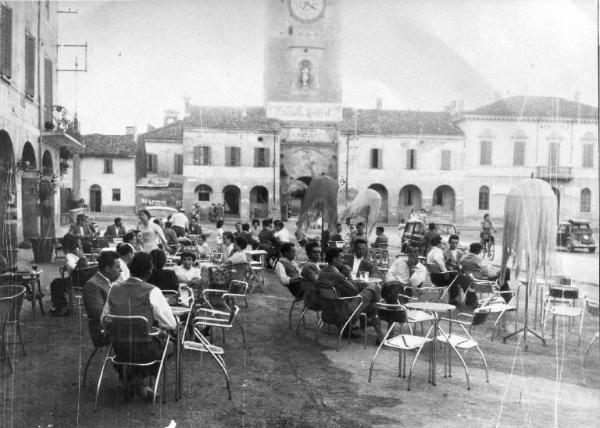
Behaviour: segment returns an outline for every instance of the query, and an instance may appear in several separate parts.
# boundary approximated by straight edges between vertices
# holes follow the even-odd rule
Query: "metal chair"
[[[196,314],[193,320],[193,326],[200,326],[221,328],[223,343],[225,343],[225,329],[231,329],[236,325],[240,330],[242,341],[242,345],[246,350],[246,338],[244,329],[241,323],[237,319],[240,309],[237,305],[230,306],[235,296],[225,291],[221,290],[205,289],[202,294],[202,299],[205,305],[204,307],[199,307],[194,310]],[[223,310],[215,309],[215,296],[220,296]]]
[[[588,313],[592,316],[598,318],[600,314],[599,304],[598,300],[591,300],[586,297],[584,300],[584,305]],[[594,336],[590,342],[586,346],[584,356],[586,356],[589,352],[594,343],[599,340],[600,333],[597,329]],[[583,325],[583,316],[582,316],[580,328],[580,333]],[[596,327],[598,327],[598,322],[596,322]]]
[[[82,384],[83,387],[85,387],[87,377],[87,373],[92,360],[96,354],[99,350],[104,348],[107,346],[100,346],[98,347],[94,347],[93,351],[92,352],[89,356],[86,362],[84,369]]]
[[[211,344],[202,333],[202,328],[206,325],[202,320],[197,323],[194,323],[194,336],[197,341],[185,340],[183,342],[183,349],[206,353],[207,353],[216,361],[224,375],[226,380],[226,388],[227,386],[229,400],[232,399],[229,376],[227,370],[223,357],[224,353],[224,349],[220,347]]]
[[[71,286],[69,290],[69,310],[72,311],[74,305],[81,305],[83,301],[83,286],[91,277],[95,275],[98,270],[97,264],[96,266],[92,266],[74,269],[69,276],[71,280]]]
[[[323,310],[319,300],[319,290],[316,282],[306,279],[302,279],[301,283],[302,299],[304,303],[296,328],[296,334],[299,334],[300,323],[305,324],[305,318],[307,311],[314,311],[317,317],[317,321],[319,318],[319,312]],[[290,319],[293,307],[294,303],[290,309]]]
[[[572,286],[554,285],[549,285],[548,296],[544,303],[542,321],[542,338],[544,335],[547,321],[551,318],[552,322],[552,338],[555,338],[556,328],[556,317],[567,318],[569,321],[575,318],[580,318],[580,325],[578,341],[578,346],[581,346],[581,341],[582,325],[584,310],[579,304],[579,292],[578,288]]]
[[[470,379],[467,365],[463,357],[458,351],[459,348],[467,351],[470,349],[475,348],[479,354],[483,362],[486,376],[486,382],[489,383],[488,367],[484,355],[479,346],[478,342],[474,340],[469,331],[474,325],[482,324],[486,319],[489,312],[477,308],[473,315],[469,314],[459,313],[456,319],[441,318],[440,321],[447,321],[449,324],[449,330],[447,335],[440,327],[440,334],[437,334],[436,341],[446,344],[444,358],[444,377],[451,377],[452,373],[451,352],[449,346],[456,353],[464,368],[467,382],[467,389],[470,390]],[[452,331],[452,324],[457,324],[461,328],[463,335],[454,334]],[[470,322],[460,321],[459,317],[468,317],[472,320]]]
[[[26,355],[24,344],[22,339],[19,318],[25,292],[25,287],[18,285],[4,285],[0,287],[0,348],[4,353],[9,367],[12,373],[13,368],[8,347],[9,344],[6,340],[6,331],[9,326],[14,327],[23,351],[23,355]]]
[[[160,364],[157,372],[153,390],[153,408],[154,408],[158,390],[158,385],[162,373],[163,381],[163,399],[166,391],[166,370],[163,370],[165,364],[169,341],[166,340],[162,351],[160,359],[153,359],[149,361],[132,361],[135,357],[123,360],[119,358],[119,353],[140,346],[148,345],[153,342],[155,337],[161,335],[161,330],[155,328],[151,328],[147,319],[141,316],[122,316],[106,315],[103,320],[103,325],[106,331],[111,344],[101,369],[96,390],[94,410],[97,410],[98,399],[102,380],[107,361],[115,365],[126,367],[150,367],[156,364]]]
[[[55,259],[55,263],[58,263],[59,260],[65,261],[66,259],[66,254],[63,247],[63,238],[56,238],[55,241],[54,245]]]
[[[431,342],[430,336],[433,326],[430,327],[425,337],[417,336],[410,334],[401,334],[390,339],[388,339],[396,325],[401,325],[408,322],[407,314],[407,310],[402,304],[391,304],[379,303],[375,305],[379,319],[387,321],[389,325],[385,336],[376,351],[372,359],[369,371],[368,383],[370,383],[372,378],[372,374],[376,359],[382,347],[387,347],[398,350],[399,354],[399,377],[406,377],[406,351],[415,351],[415,355],[409,372],[408,383],[408,390],[410,390],[413,369],[418,358],[423,348],[426,344]],[[430,381],[432,368],[431,361],[432,356],[430,352],[429,359],[429,367],[428,378]]]

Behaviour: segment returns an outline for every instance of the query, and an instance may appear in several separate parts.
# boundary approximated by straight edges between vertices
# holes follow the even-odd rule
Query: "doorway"
[[[102,191],[100,185],[92,185],[90,188],[90,211],[95,212],[102,212]]]

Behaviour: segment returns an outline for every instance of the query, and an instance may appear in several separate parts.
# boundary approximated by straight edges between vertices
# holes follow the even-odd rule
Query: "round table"
[[[436,366],[437,354],[436,349],[437,341],[437,337],[440,332],[445,336],[447,335],[439,329],[439,319],[438,314],[454,310],[456,306],[451,304],[436,302],[412,302],[404,304],[409,309],[419,310],[431,313],[434,318],[434,332],[432,340],[433,355],[432,368],[432,385],[436,386]],[[448,340],[447,342],[458,355],[458,352]]]

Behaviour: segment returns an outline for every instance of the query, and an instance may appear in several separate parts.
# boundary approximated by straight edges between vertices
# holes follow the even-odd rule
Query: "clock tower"
[[[339,67],[340,57],[339,0],[267,0],[265,69],[264,78],[265,107],[268,116],[285,121],[315,122],[321,121],[336,122],[341,120],[342,111],[341,104],[342,88]]]

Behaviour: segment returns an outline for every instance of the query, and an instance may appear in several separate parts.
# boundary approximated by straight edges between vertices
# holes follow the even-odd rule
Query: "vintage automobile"
[[[163,222],[167,221],[170,216],[178,212],[175,208],[163,206],[146,206],[145,209],[150,213],[152,218],[156,218],[162,220]]]
[[[424,235],[428,228],[427,224],[420,220],[416,219],[411,219],[406,223],[402,237],[401,251],[405,254],[408,244],[416,244],[420,248],[420,252],[423,256],[425,250]],[[447,221],[443,222],[438,220],[439,221],[433,221],[435,224],[442,237],[442,246],[446,248],[449,237],[453,234],[461,234],[456,230],[456,226],[452,223]],[[459,248],[463,250],[467,249],[464,245],[459,243]]]
[[[557,247],[571,252],[578,248],[587,249],[591,253],[595,252],[597,246],[589,221],[581,220],[568,220],[559,224],[557,235]]]

